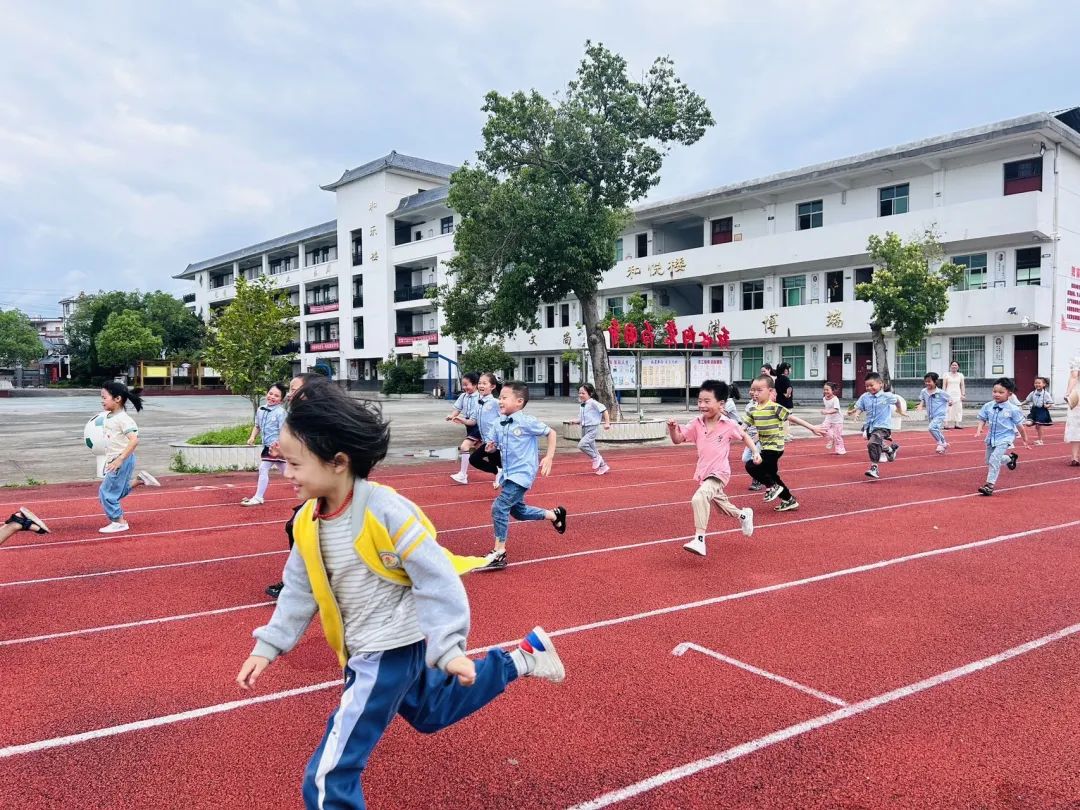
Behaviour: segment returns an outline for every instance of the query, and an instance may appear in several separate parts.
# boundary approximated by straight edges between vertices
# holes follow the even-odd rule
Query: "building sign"
[[[1061,330],[1066,331],[1080,332],[1080,267],[1072,266],[1070,274],[1067,279],[1066,295],[1065,304],[1061,320]]]
[[[677,356],[673,357],[642,357],[642,376],[641,387],[649,389],[678,388],[684,388],[686,383],[685,370],[685,361],[683,357]]]
[[[706,380],[710,379],[731,382],[731,366],[729,357],[695,357],[690,359],[690,387],[698,387]]]
[[[335,302],[330,304],[309,304],[307,308],[308,314],[313,314],[336,311],[339,309],[339,304]]]
[[[340,347],[340,340],[329,340],[331,341],[311,342],[308,345],[308,352],[331,351],[337,351]]]
[[[615,389],[636,389],[637,385],[636,372],[636,357],[609,357],[614,387]]]
[[[413,335],[397,335],[395,338],[395,347],[406,347],[411,346],[417,342],[438,343],[438,332],[429,332]]]

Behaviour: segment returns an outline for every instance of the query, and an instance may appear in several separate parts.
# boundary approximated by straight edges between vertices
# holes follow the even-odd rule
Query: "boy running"
[[[995,381],[992,391],[992,400],[983,405],[978,414],[979,427],[976,432],[976,438],[981,436],[984,426],[988,426],[988,434],[986,440],[986,462],[988,466],[987,481],[976,491],[985,496],[992,496],[1003,459],[1008,458],[1006,465],[1010,470],[1015,470],[1018,463],[1018,453],[1010,452],[1017,429],[1021,432],[1025,445],[1031,447],[1024,424],[1024,416],[1019,407],[1009,402],[1010,395],[1015,392],[1015,385],[1011,379],[1003,377]]]
[[[950,397],[939,387],[940,377],[936,372],[930,372],[924,376],[925,387],[920,393],[920,403],[917,407],[918,411],[927,411],[928,431],[935,440],[937,445],[936,450],[937,454],[944,454],[948,447],[948,443],[945,439],[943,431],[946,417],[950,402]]]
[[[867,439],[867,450],[872,465],[864,474],[871,479],[880,479],[878,464],[883,454],[889,463],[894,461],[901,447],[891,440],[891,422],[893,409],[902,414],[906,406],[900,397],[890,392],[883,391],[883,382],[880,374],[876,372],[868,372],[864,378],[866,392],[850,407],[848,416],[852,416],[857,411],[863,411],[866,415],[863,432]]]

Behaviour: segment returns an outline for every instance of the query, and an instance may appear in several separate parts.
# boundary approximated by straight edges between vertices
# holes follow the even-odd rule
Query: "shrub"
[[[383,394],[406,394],[423,393],[423,378],[426,371],[426,363],[422,358],[400,357],[389,358],[379,364],[378,370],[384,379],[382,390]]]
[[[186,443],[194,445],[245,445],[251,431],[251,425],[241,424],[205,432],[189,439]]]

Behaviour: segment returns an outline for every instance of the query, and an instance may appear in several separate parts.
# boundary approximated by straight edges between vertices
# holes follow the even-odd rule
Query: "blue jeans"
[[[546,519],[545,510],[527,505],[523,500],[528,489],[510,480],[506,480],[503,484],[501,493],[492,505],[492,515],[496,542],[505,542],[507,538],[510,516],[523,521],[531,520],[536,521]]]
[[[944,417],[938,417],[929,421],[928,429],[930,433],[939,445],[943,445],[947,443],[943,433],[944,421]]]
[[[986,462],[988,466],[987,482],[993,484],[997,481],[1000,471],[1001,466],[1011,446],[1011,440],[1006,439],[1000,441],[996,444],[987,444],[986,449]]]
[[[123,511],[120,502],[131,490],[131,481],[137,458],[133,452],[122,462],[118,471],[107,471],[99,489],[99,500],[108,518],[115,523],[123,520]]]

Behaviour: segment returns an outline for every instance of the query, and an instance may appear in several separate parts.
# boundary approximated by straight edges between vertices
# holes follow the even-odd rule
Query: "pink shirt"
[[[683,438],[696,444],[698,455],[698,461],[695,473],[695,480],[700,482],[709,477],[716,477],[726,486],[731,474],[729,455],[730,446],[734,442],[742,442],[742,431],[739,425],[734,421],[722,416],[713,428],[707,432],[704,417],[699,416],[680,428]]]

